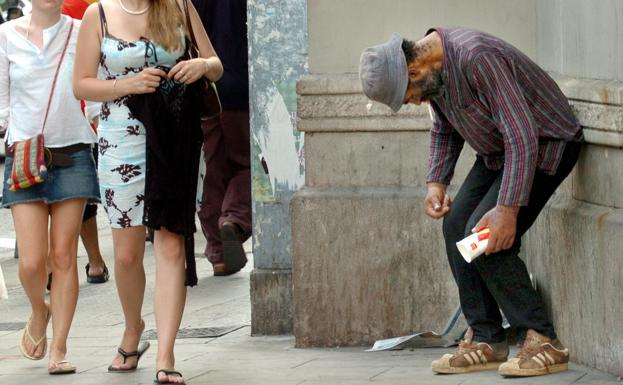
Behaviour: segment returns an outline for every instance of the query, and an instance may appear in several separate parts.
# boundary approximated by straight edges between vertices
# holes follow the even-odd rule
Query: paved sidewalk
[[[250,337],[249,266],[240,274],[228,277],[213,277],[206,261],[198,260],[200,281],[198,287],[189,290],[186,310],[182,325],[183,331],[198,332],[197,328],[223,328],[221,332],[238,329],[221,337],[179,339],[176,346],[177,366],[184,374],[188,384],[259,385],[304,385],[358,384],[369,383],[398,385],[403,384],[440,385],[501,384],[524,385],[533,384],[622,385],[621,381],[610,375],[575,365],[566,373],[538,378],[522,379],[503,379],[493,372],[467,375],[445,376],[434,375],[430,370],[430,361],[449,349],[429,349],[410,351],[367,353],[361,348],[321,349],[293,349],[293,337]],[[0,248],[0,262],[9,286],[10,297],[9,301],[0,301],[0,384],[152,384],[155,372],[156,341],[151,341],[152,347],[142,359],[137,372],[130,374],[108,374],[106,369],[112,359],[123,328],[121,311],[113,281],[102,285],[91,285],[86,283],[83,267],[87,261],[84,250],[79,251],[80,296],[77,312],[70,336],[68,359],[78,367],[78,374],[63,376],[49,376],[46,370],[47,359],[40,361],[30,361],[20,356],[18,345],[20,331],[7,329],[18,329],[29,316],[30,308],[17,278],[17,261],[12,258],[12,250]],[[143,313],[148,330],[154,329],[153,304],[153,247],[148,243],[145,261],[148,276],[146,298]],[[111,236],[104,218],[100,212],[100,239],[104,256],[111,271],[113,265]],[[6,223],[9,210],[0,210],[0,222]],[[197,253],[203,248],[203,237],[198,233]],[[3,227],[1,237],[12,237],[8,227]],[[47,334],[51,337],[51,326]]]

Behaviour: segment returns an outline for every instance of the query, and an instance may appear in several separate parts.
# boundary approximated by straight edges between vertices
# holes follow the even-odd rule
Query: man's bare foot
[[[86,266],[87,282],[96,284],[101,283],[106,283],[109,279],[109,273],[104,261],[100,255],[98,258],[89,258],[91,259],[95,259],[94,263],[90,261]]]
[[[88,273],[89,276],[99,276],[103,274],[104,270],[104,266],[105,266],[102,260],[100,258],[100,261],[96,262],[89,262],[89,266]]]

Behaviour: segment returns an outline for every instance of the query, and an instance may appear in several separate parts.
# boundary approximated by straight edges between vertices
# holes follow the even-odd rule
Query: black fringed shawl
[[[171,232],[185,236],[186,286],[193,286],[197,285],[197,277],[194,253],[194,245],[196,198],[200,153],[203,139],[200,122],[200,113],[196,95],[198,91],[194,85],[187,86],[174,80],[162,79],[159,87],[155,93],[131,96],[126,103],[131,111],[146,127],[146,170],[144,211],[143,224],[157,230],[162,227]]]

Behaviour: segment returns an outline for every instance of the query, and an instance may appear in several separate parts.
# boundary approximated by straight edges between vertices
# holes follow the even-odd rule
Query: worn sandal
[[[32,315],[28,321],[22,333],[20,341],[20,349],[23,356],[31,360],[40,360],[44,358],[46,354],[47,350],[47,332],[44,332],[44,335],[39,338],[40,339],[35,340],[30,333],[30,327],[32,319]],[[41,356],[39,357],[34,356],[27,353],[25,343],[25,338],[28,338],[35,348],[35,353],[42,343],[43,348]],[[51,317],[51,312],[48,305],[46,305],[47,309],[46,322],[46,328],[47,330],[47,325]]]
[[[76,372],[77,368],[66,360],[58,362],[50,361],[48,366],[48,370],[49,374],[53,375],[64,374],[71,374]]]
[[[99,275],[89,275],[90,264],[88,263],[85,267],[87,278],[87,282],[90,283],[95,284],[104,283],[108,281],[109,279],[109,272],[106,265],[104,264],[103,272]]]
[[[183,377],[181,373],[177,371],[161,369],[156,372],[156,379],[154,380],[154,384],[159,385],[172,384],[181,385],[185,385],[185,382],[180,383],[166,382],[160,382],[158,378],[159,373],[164,373],[167,377],[172,376],[178,377],[182,378]]]
[[[111,365],[108,368],[108,372],[117,373],[127,373],[131,372],[136,371],[137,367],[138,367],[138,363],[143,354],[147,351],[150,346],[150,342],[143,342],[138,350],[133,352],[125,352],[122,348],[118,348],[118,352],[123,358],[123,364],[125,364],[128,358],[137,357],[137,362],[133,367],[127,368],[116,368]]]

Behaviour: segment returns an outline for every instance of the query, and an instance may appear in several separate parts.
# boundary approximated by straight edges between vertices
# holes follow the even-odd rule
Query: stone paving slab
[[[243,327],[220,338],[177,339],[176,350],[178,368],[185,374],[188,384],[257,385],[358,385],[366,383],[394,385],[467,385],[493,384],[514,385],[623,385],[613,376],[573,364],[569,372],[538,378],[505,380],[493,372],[451,376],[434,375],[430,370],[430,362],[450,349],[430,349],[369,353],[360,348],[318,349],[295,349],[293,336],[250,337],[249,275],[253,258],[250,254],[251,262],[241,273],[228,277],[213,277],[208,262],[198,259],[200,281],[198,287],[189,290],[182,328],[231,327]],[[100,384],[120,385],[153,384],[157,341],[151,341],[152,346],[142,359],[137,372],[129,374],[110,374],[105,371],[113,356],[122,331],[123,320],[113,279],[104,285],[90,285],[85,282],[84,271],[80,268],[80,296],[77,311],[70,335],[68,359],[78,367],[79,374],[59,377],[48,375],[46,369],[47,360],[30,361],[21,357],[18,349],[19,331],[0,331],[0,385],[45,384],[81,385]],[[10,249],[0,249],[0,262],[9,286],[10,296],[9,301],[0,301],[0,322],[24,322],[30,313],[30,308],[17,278],[17,264]],[[153,283],[154,268],[152,247],[148,243],[144,265],[148,276],[143,314],[147,329],[155,328],[153,313]],[[111,235],[100,212],[100,241],[109,269],[113,271]],[[78,265],[83,266],[87,261],[84,250],[80,249]],[[0,210],[0,223],[7,220],[8,210]],[[199,255],[204,245],[199,237],[196,251]],[[11,234],[0,234],[6,238]]]

